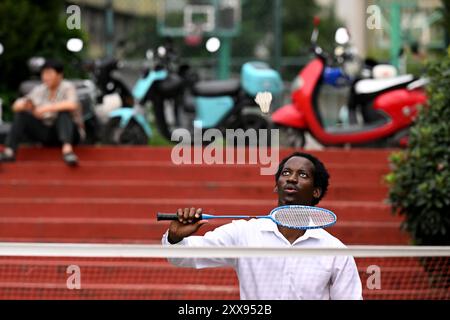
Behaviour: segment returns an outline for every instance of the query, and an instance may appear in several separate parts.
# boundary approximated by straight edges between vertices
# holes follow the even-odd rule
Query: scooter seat
[[[229,80],[225,80],[203,81],[199,82],[194,85],[193,90],[195,95],[200,96],[221,96],[234,95],[239,91],[240,87],[240,81],[236,79]]]
[[[371,94],[383,91],[392,88],[400,86],[405,86],[414,80],[413,75],[404,75],[396,77],[383,79],[366,79],[358,81],[355,86],[355,90],[356,94],[360,95],[367,94]]]

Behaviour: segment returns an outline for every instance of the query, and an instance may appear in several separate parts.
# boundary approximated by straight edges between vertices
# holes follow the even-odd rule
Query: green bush
[[[429,64],[428,69],[428,74],[430,81],[427,92],[429,98],[428,107],[421,110],[416,123],[410,133],[409,147],[404,151],[395,153],[390,157],[393,170],[386,178],[390,185],[389,200],[392,205],[393,213],[406,216],[402,227],[410,233],[415,244],[420,245],[450,245],[450,169],[449,165],[450,155],[450,50],[447,56],[436,62]]]

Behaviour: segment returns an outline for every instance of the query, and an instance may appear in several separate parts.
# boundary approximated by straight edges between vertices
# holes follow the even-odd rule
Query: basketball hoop
[[[185,44],[192,47],[199,46],[202,42],[202,36],[199,34],[189,34],[185,36]]]

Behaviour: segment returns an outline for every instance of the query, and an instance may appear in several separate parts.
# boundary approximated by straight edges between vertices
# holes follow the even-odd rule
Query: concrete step
[[[100,258],[96,259],[64,258],[48,258],[44,257],[32,258],[2,258],[0,268],[0,283],[12,282],[35,283],[43,282],[48,283],[65,284],[68,277],[67,268],[72,265],[77,265],[80,269],[83,284],[92,285],[125,284],[174,284],[217,285],[224,286],[228,285],[237,286],[238,282],[235,272],[230,268],[212,268],[197,270],[176,267],[170,264],[164,259],[110,259]]]
[[[166,284],[223,286],[227,285],[238,286],[237,276],[232,268],[209,268],[196,270],[189,268],[180,268],[172,265],[162,258],[155,259],[141,258],[128,259],[112,258],[91,258],[35,257],[31,258],[23,257],[0,257],[0,283],[21,282],[28,284],[41,282],[59,284],[65,284],[69,275],[67,271],[68,267],[74,265],[79,266],[83,285],[134,284]],[[430,288],[427,274],[417,260],[405,261],[406,259],[390,258],[388,259],[378,259],[376,265],[380,267],[381,273],[381,287],[385,290],[424,290]],[[368,271],[365,263],[373,258],[357,258],[356,260],[363,287],[367,287]]]
[[[52,239],[66,239],[70,242],[87,242],[93,238],[102,242],[115,242],[119,243],[124,241],[143,242],[151,240],[156,241],[160,239],[168,227],[168,222],[157,222],[153,219],[108,218],[98,219],[74,218],[2,218],[0,222],[0,241],[9,241],[20,238],[30,239],[35,242],[52,242]],[[409,237],[400,231],[400,222],[384,222],[342,221],[326,230],[348,245],[353,244],[394,245],[408,244]],[[219,223],[211,221],[201,229],[200,235],[217,227]]]
[[[421,289],[399,290],[363,290],[363,298],[366,300],[446,300],[450,299],[450,290],[443,288],[436,289]]]
[[[187,285],[173,285],[151,284],[144,285],[140,284],[132,285],[117,284],[85,286],[82,290],[68,290],[65,284],[37,283],[25,284],[21,282],[9,282],[5,283],[0,283],[0,299],[5,300],[239,300],[239,290],[237,286],[231,286],[227,285],[223,286]]]
[[[237,278],[232,268],[216,268],[197,270],[186,268],[178,268],[171,265],[164,259],[132,258],[121,259],[99,258],[25,257],[0,257],[0,299],[222,299],[238,299],[239,293]],[[363,296],[365,300],[379,299],[450,299],[450,291],[443,286],[431,288],[427,275],[419,262],[412,258],[356,258],[363,287]],[[66,283],[69,276],[66,268],[71,265],[80,266],[81,276],[81,290],[68,290]],[[367,266],[376,264],[381,267],[381,289],[369,289],[366,284],[368,276]]]
[[[194,198],[200,195],[204,198],[211,199],[269,199],[274,196],[273,189],[274,181],[260,182],[254,182],[244,181],[240,182],[210,181],[183,181],[151,180],[147,181],[123,180],[106,181],[102,180],[35,180],[31,179],[19,180],[5,180],[0,180],[0,198],[114,198],[126,198],[131,195],[135,198]],[[389,196],[387,186],[367,184],[354,184],[349,183],[331,185],[326,196],[325,200],[370,201],[377,201],[381,202]],[[168,191],[177,190],[175,194]]]
[[[261,175],[260,167],[253,165],[177,165],[165,162],[133,162],[129,161],[119,162],[102,162],[98,161],[81,163],[79,167],[74,168],[68,167],[61,162],[20,162],[2,165],[1,179],[13,179],[44,180],[48,179],[67,180],[84,180],[88,178],[94,180],[110,180],[165,181],[235,181],[270,182],[274,181],[273,175]],[[389,172],[388,167],[384,165],[366,165],[362,171],[360,165],[344,164],[331,164],[327,166],[331,177],[330,184],[348,183],[350,181],[361,181],[367,184],[379,185],[383,184],[383,176]]]
[[[118,147],[102,146],[85,146],[76,148],[76,152],[82,161],[103,161],[107,160],[124,161],[171,161],[172,147],[130,147],[122,146]],[[388,156],[396,149],[355,149],[329,148],[324,151],[307,150],[307,152],[317,156],[326,164],[333,163],[346,163],[363,164],[376,163],[387,164]],[[56,148],[46,148],[24,147],[19,150],[18,157],[18,161],[56,161],[60,160],[60,149]],[[303,150],[285,149],[280,149],[279,158],[281,159],[289,155],[295,151],[301,151]],[[250,149],[246,150],[245,152],[247,160]],[[237,154],[239,150],[233,150],[234,154]],[[250,152],[255,152],[252,148]]]
[[[5,300],[103,300],[107,299],[110,300],[239,300],[239,291],[238,287],[232,286],[224,286],[172,285],[123,285],[93,286],[95,287],[88,286],[80,290],[69,290],[65,286],[42,283],[31,284],[26,286],[22,283],[11,283],[0,283],[0,299]],[[366,300],[426,300],[437,299],[448,300],[450,297],[448,290],[444,289],[429,289],[425,290],[363,290],[363,298]]]
[[[87,218],[91,219],[102,218],[145,218],[149,220],[155,220],[157,212],[175,212],[177,208],[194,206],[203,209],[205,213],[221,215],[254,215],[267,215],[277,204],[275,198],[266,200],[256,199],[242,199],[188,198],[177,198],[177,193],[174,191],[171,198],[60,198],[0,198],[0,208],[1,212],[0,219],[15,218],[42,218],[46,217],[63,218]],[[402,221],[402,217],[392,215],[388,205],[376,201],[372,202],[366,201],[324,201],[319,203],[319,206],[333,211],[337,216],[339,221],[374,221],[397,222]]]

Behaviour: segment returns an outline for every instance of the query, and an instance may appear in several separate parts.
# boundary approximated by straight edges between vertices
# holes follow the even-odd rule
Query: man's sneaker
[[[0,153],[0,162],[14,162],[16,159],[14,154],[10,155],[3,151],[3,152]]]
[[[63,153],[63,159],[66,164],[70,166],[77,166],[78,164],[78,158],[74,152]]]

